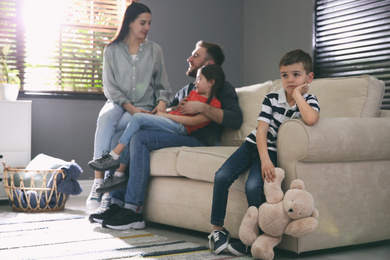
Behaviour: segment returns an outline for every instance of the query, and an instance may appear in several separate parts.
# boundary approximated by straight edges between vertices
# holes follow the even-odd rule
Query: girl
[[[124,130],[133,115],[140,113],[161,112],[166,110],[166,106],[170,92],[170,88],[164,63],[161,47],[155,43],[146,39],[151,23],[151,11],[146,5],[134,2],[127,7],[122,23],[113,41],[107,45],[104,51],[103,66],[103,83],[104,91],[107,101],[101,110],[98,117],[94,145],[94,160],[102,155],[105,151],[109,151],[112,138],[114,134]],[[89,196],[86,202],[87,207],[91,209],[96,208],[100,205],[103,196],[95,190],[103,183],[104,175],[104,171],[95,171],[95,179]],[[103,207],[97,211],[105,211]]]
[[[180,106],[178,110],[167,113],[156,112],[156,115],[140,113],[132,117],[126,129],[121,137],[117,146],[108,154],[104,155],[100,158],[90,162],[89,166],[93,169],[101,171],[117,169],[114,178],[119,171],[119,177],[125,170],[127,165],[120,163],[120,156],[125,149],[134,133],[141,129],[155,130],[162,131],[166,131],[181,135],[188,135],[211,122],[207,117],[201,114],[191,115],[184,115],[180,113]],[[196,90],[191,91],[187,101],[200,101],[211,105],[220,109],[221,103],[215,98],[215,94],[225,81],[224,73],[221,67],[216,65],[206,65],[198,70],[195,84]],[[127,182],[121,184],[125,186]],[[116,185],[115,189],[120,187]]]

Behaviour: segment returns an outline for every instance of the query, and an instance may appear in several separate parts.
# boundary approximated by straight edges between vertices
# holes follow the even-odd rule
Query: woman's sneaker
[[[106,153],[99,158],[95,160],[89,162],[88,165],[91,168],[97,171],[102,171],[113,170],[117,169],[120,165],[120,161],[119,159],[115,160],[110,154]]]
[[[218,254],[224,250],[225,249],[226,249],[229,243],[230,238],[230,234],[225,228],[222,230],[215,230],[208,236],[209,242],[209,246],[212,251],[214,254]]]
[[[228,247],[228,250],[234,255],[239,256],[250,255],[251,253],[251,247],[246,245],[240,241],[238,242],[230,243]]]
[[[101,201],[103,194],[96,191],[100,186],[101,185],[100,183],[96,183],[94,182],[89,195],[86,201],[86,205],[88,209],[95,209],[99,207],[101,203]]]
[[[92,214],[89,216],[89,220],[92,224],[94,222],[101,223],[105,220],[110,218],[117,214],[122,209],[119,205],[115,204],[111,204],[105,212]]]
[[[108,209],[111,204],[111,198],[109,194],[110,193],[104,193],[103,197],[102,195],[101,203],[98,209],[97,208],[97,213],[102,213]],[[98,188],[97,191],[98,193]]]

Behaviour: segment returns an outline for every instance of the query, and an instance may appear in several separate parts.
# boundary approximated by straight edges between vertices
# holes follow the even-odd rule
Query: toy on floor
[[[249,208],[242,221],[239,231],[239,236],[242,242],[251,247],[252,256],[257,259],[261,259],[270,260],[274,258],[274,247],[281,242],[283,233],[289,235],[296,237],[304,236],[315,230],[318,224],[318,220],[319,214],[318,210],[314,208],[314,200],[311,194],[305,190],[305,186],[303,181],[299,179],[294,180],[291,184],[289,189],[284,195],[281,188],[281,184],[285,176],[284,170],[280,168],[275,168],[276,178],[274,182],[265,182],[264,189],[266,200],[258,209],[254,206]],[[264,233],[259,236],[259,227]]]

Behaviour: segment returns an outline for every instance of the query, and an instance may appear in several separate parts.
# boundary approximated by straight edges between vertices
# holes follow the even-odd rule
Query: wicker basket
[[[69,195],[57,191],[57,178],[60,177],[65,178],[65,173],[61,170],[57,169],[53,170],[28,170],[21,168],[12,168],[5,165],[3,174],[4,178],[4,187],[12,207],[15,211],[38,212],[56,211],[64,209],[66,201],[68,200]],[[53,174],[53,181],[50,188],[47,187],[47,183],[50,179]]]

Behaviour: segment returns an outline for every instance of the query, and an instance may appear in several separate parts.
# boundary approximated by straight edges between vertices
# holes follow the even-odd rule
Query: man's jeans
[[[129,150],[130,154],[129,169],[129,180],[126,188],[113,191],[110,193],[113,203],[122,204],[119,202],[139,206],[143,205],[150,172],[150,151],[156,150],[169,147],[175,147],[188,146],[193,147],[202,145],[196,138],[189,136],[183,136],[166,132],[147,130],[140,130],[133,135],[130,141]]]
[[[265,200],[263,189],[264,184],[261,172],[261,164],[256,144],[245,141],[227,160],[215,174],[214,183],[213,200],[211,216],[211,225],[223,226],[225,217],[228,198],[229,188],[238,177],[249,169],[249,174],[245,186],[245,191],[249,207],[254,206],[259,207]],[[270,159],[276,167],[276,152],[269,151]]]

